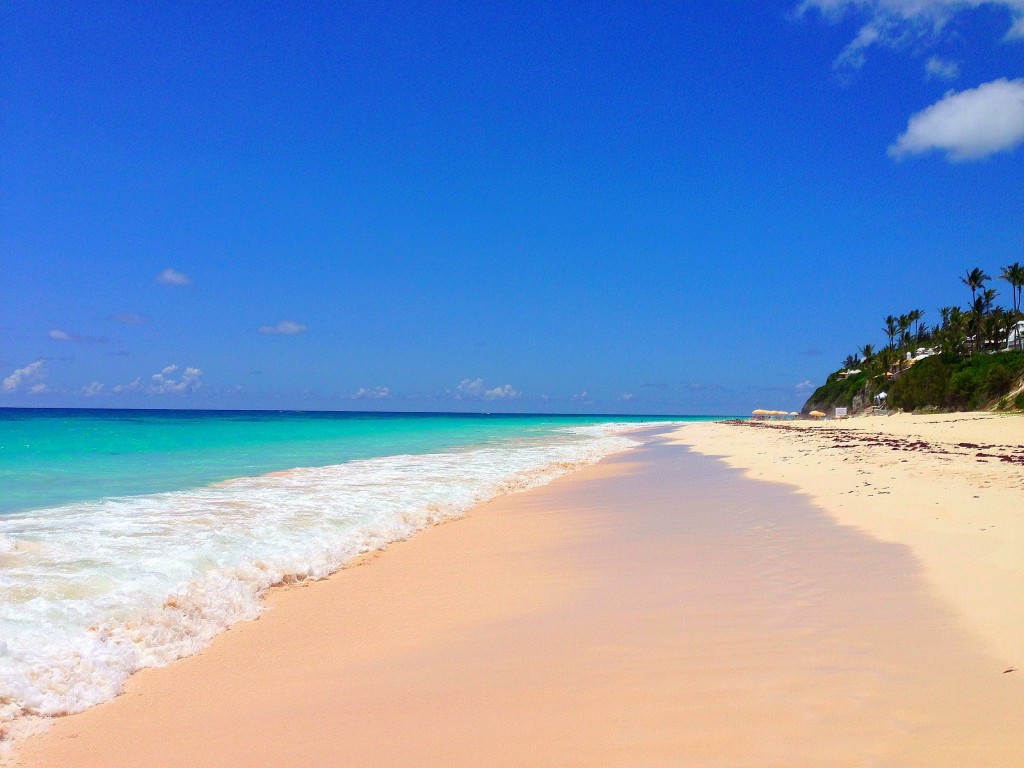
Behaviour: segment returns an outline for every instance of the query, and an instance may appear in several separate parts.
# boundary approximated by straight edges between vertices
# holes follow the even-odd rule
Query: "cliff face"
[[[871,396],[868,390],[868,374],[864,372],[847,377],[842,376],[843,371],[839,371],[830,375],[826,383],[814,391],[804,405],[801,411],[805,414],[815,410],[829,413],[837,406],[847,407],[852,415],[862,409],[871,404]]]

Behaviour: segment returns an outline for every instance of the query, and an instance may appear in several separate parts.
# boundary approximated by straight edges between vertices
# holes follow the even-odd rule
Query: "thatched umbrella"
[[[812,411],[808,414],[815,419],[820,419],[825,417],[827,415],[823,412],[819,411]]]

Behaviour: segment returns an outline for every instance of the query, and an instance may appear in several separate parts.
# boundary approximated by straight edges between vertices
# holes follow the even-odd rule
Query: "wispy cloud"
[[[4,392],[10,393],[15,392],[24,386],[29,386],[35,380],[41,377],[44,371],[44,360],[40,359],[14,371],[0,383],[0,388]]]
[[[35,384],[31,385],[28,390],[29,394],[34,395],[41,394],[51,390],[46,384],[40,382]]]
[[[824,18],[834,23],[851,14],[862,20],[856,35],[835,60],[835,68],[860,68],[863,64],[868,50],[873,47],[898,48],[923,42],[934,42],[941,38],[950,20],[958,14],[983,6],[1003,8],[1008,16],[1007,40],[1024,38],[1024,0],[802,0],[797,9],[797,14],[802,15],[811,11],[819,11]]]
[[[47,334],[50,339],[63,342],[86,343],[96,343],[103,344],[110,340],[106,337],[93,337],[69,332],[59,329],[51,329]]]
[[[378,387],[371,389],[362,387],[348,397],[352,399],[381,399],[389,397],[390,393],[390,389],[387,387]]]
[[[142,387],[142,380],[140,376],[133,381],[127,384],[120,384],[113,386],[111,391],[115,393],[121,393],[139,391]]]
[[[636,398],[636,394],[628,391],[621,394],[619,399],[626,402],[632,401]]]
[[[492,401],[518,398],[522,393],[510,384],[487,389],[482,378],[472,379],[463,379],[456,388],[456,399],[480,399]]]
[[[814,384],[809,380],[803,380],[795,385],[794,389],[798,392],[804,392],[809,390],[814,389]]]
[[[569,397],[571,401],[582,404],[593,404],[594,400],[591,396],[588,391],[584,390]]]
[[[142,325],[148,323],[148,318],[140,314],[131,312],[127,312],[123,313],[117,313],[108,318],[112,321],[126,325]]]
[[[262,334],[273,335],[295,335],[303,333],[307,330],[307,325],[290,320],[282,320],[274,325],[263,325],[258,328],[258,332]]]
[[[82,389],[82,394],[88,397],[96,396],[102,393],[105,387],[104,384],[98,381],[94,381]]]
[[[939,101],[911,117],[905,131],[887,151],[894,160],[935,150],[946,152],[948,158],[955,161],[974,160],[1011,149],[1024,142],[1024,79],[1010,80],[1002,78],[965,91],[948,93]]]
[[[929,79],[953,80],[960,76],[960,68],[957,62],[945,60],[936,56],[932,56],[925,62],[925,71]]]
[[[187,367],[177,379],[172,378],[178,370],[178,366],[173,364],[166,367],[159,373],[152,375],[148,391],[154,394],[174,394],[192,392],[201,387],[202,370],[195,367]]]
[[[680,385],[685,391],[693,393],[713,391],[723,389],[719,384],[710,384],[700,381],[681,381]]]
[[[186,286],[190,285],[192,281],[189,276],[172,268],[168,267],[161,272],[156,278],[156,282],[164,285],[175,286]]]

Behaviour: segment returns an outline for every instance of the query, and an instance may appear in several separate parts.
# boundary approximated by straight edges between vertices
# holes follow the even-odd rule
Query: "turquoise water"
[[[637,427],[666,419],[615,417],[157,411],[77,411],[0,409],[0,733],[31,718],[72,713],[115,696],[131,672],[194,653],[236,621],[255,618],[262,609],[261,594],[282,581],[324,577],[358,557],[440,521],[461,515],[482,501],[547,483],[563,474],[639,444]]]
[[[256,475],[297,467],[321,466],[380,456],[427,453],[521,437],[542,435],[560,427],[608,422],[652,421],[648,418],[579,417],[349,413],[11,409],[0,409],[0,514],[101,498],[185,489],[235,477]]]

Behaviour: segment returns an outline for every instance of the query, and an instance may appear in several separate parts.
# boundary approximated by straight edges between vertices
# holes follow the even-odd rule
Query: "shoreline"
[[[539,440],[484,440],[488,432],[461,435],[477,437],[461,451],[390,455],[320,467],[302,467],[233,479],[195,488],[123,498],[115,495],[72,507],[0,517],[0,568],[4,568],[3,591],[13,597],[0,617],[0,751],[51,717],[75,712],[116,696],[127,678],[141,669],[162,666],[199,651],[227,627],[260,614],[264,592],[276,584],[324,577],[363,553],[408,537],[440,520],[463,514],[480,501],[535,486],[637,443],[620,434],[622,425],[603,424],[565,430],[546,428]],[[63,522],[67,511],[80,515],[72,527]]]
[[[925,579],[907,547],[887,544],[836,522],[791,489],[742,478],[739,471],[663,439],[559,478],[549,485],[495,499],[320,581],[273,590],[260,620],[236,625],[196,656],[134,675],[119,698],[56,722],[49,732],[21,744],[17,765],[257,765],[306,764],[451,765],[659,765],[697,759],[703,764],[834,765],[903,759],[913,765],[1010,764],[1023,746],[1014,714],[1024,710],[1024,689],[1014,675],[1002,675]]]
[[[705,455],[716,456],[754,480],[795,485],[840,524],[851,526],[881,541],[905,545],[922,564],[924,576],[958,613],[961,621],[1007,669],[1024,667],[1024,613],[1020,609],[1020,597],[1024,592],[1024,460],[1024,415],[971,412],[951,414],[900,415],[821,422],[721,422],[714,425],[684,425],[672,438]]]

